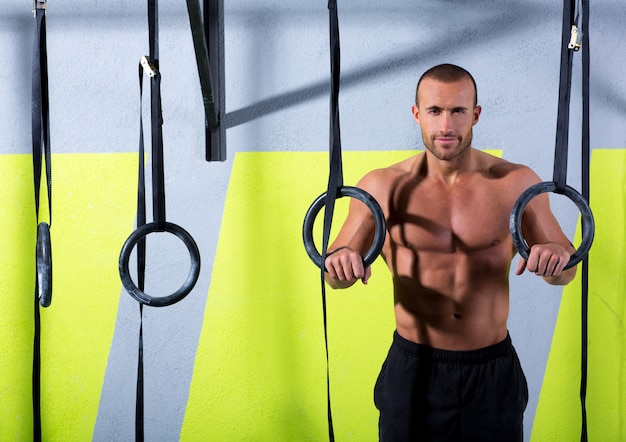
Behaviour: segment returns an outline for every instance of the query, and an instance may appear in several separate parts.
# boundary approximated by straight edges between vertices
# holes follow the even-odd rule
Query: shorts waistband
[[[474,350],[462,351],[457,351],[445,350],[433,348],[427,345],[415,343],[404,338],[395,331],[394,333],[392,346],[408,354],[420,357],[428,357],[434,362],[454,364],[478,364],[490,361],[500,357],[509,356],[513,350],[512,341],[508,332],[505,339],[498,343],[484,348]]]

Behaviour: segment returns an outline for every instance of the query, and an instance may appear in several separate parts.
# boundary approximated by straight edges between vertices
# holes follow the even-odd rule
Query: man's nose
[[[451,132],[451,123],[452,125],[451,117],[450,113],[446,112],[441,113],[440,126],[440,131],[443,133],[447,133]]]

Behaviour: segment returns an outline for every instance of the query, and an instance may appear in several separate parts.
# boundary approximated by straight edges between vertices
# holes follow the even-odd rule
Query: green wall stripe
[[[50,307],[41,311],[42,333],[42,438],[48,441],[90,440],[98,411],[99,397],[113,334],[121,285],[117,271],[117,258],[123,242],[132,229],[135,215],[137,154],[59,154],[52,157],[53,177],[53,224],[51,229],[53,268],[53,299]],[[0,294],[3,308],[0,317],[0,342],[4,343],[0,362],[0,440],[30,440],[32,436],[31,382],[36,225],[34,211],[32,176],[32,160],[30,155],[0,155],[0,209],[0,231],[11,233],[0,235]]]
[[[626,235],[626,175],[626,149],[597,149],[593,151],[591,166],[591,191],[590,200],[596,224],[596,233],[589,259],[589,345],[587,411],[589,440],[620,441],[626,440],[626,426],[624,420],[626,412],[626,330],[624,323],[626,316],[626,290],[624,276],[626,257],[624,250]],[[564,289],[559,313],[531,437],[533,441],[562,441],[579,440],[581,432],[580,377],[581,335],[581,289],[580,270],[576,280]],[[579,230],[575,241],[579,241],[580,234]]]

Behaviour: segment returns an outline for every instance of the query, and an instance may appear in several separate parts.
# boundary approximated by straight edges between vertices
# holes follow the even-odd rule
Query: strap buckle
[[[579,32],[577,27],[576,25],[572,25],[571,31],[571,35],[570,40],[568,45],[568,49],[576,51],[577,51],[581,48],[582,33]]]
[[[45,10],[46,8],[46,0],[33,0],[33,15],[36,16],[37,9],[38,10]]]
[[[157,70],[152,62],[151,62],[149,57],[144,55],[141,59],[140,63],[143,68],[144,72],[150,77],[155,77],[157,74]]]

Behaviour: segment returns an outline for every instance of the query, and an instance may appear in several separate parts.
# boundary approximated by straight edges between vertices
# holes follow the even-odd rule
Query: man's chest
[[[482,251],[510,241],[508,223],[513,201],[497,187],[479,188],[470,190],[448,191],[435,191],[413,192],[402,202],[398,200],[390,210],[389,225],[390,239],[398,246],[405,247],[419,251],[450,253],[458,251],[469,253]]]

